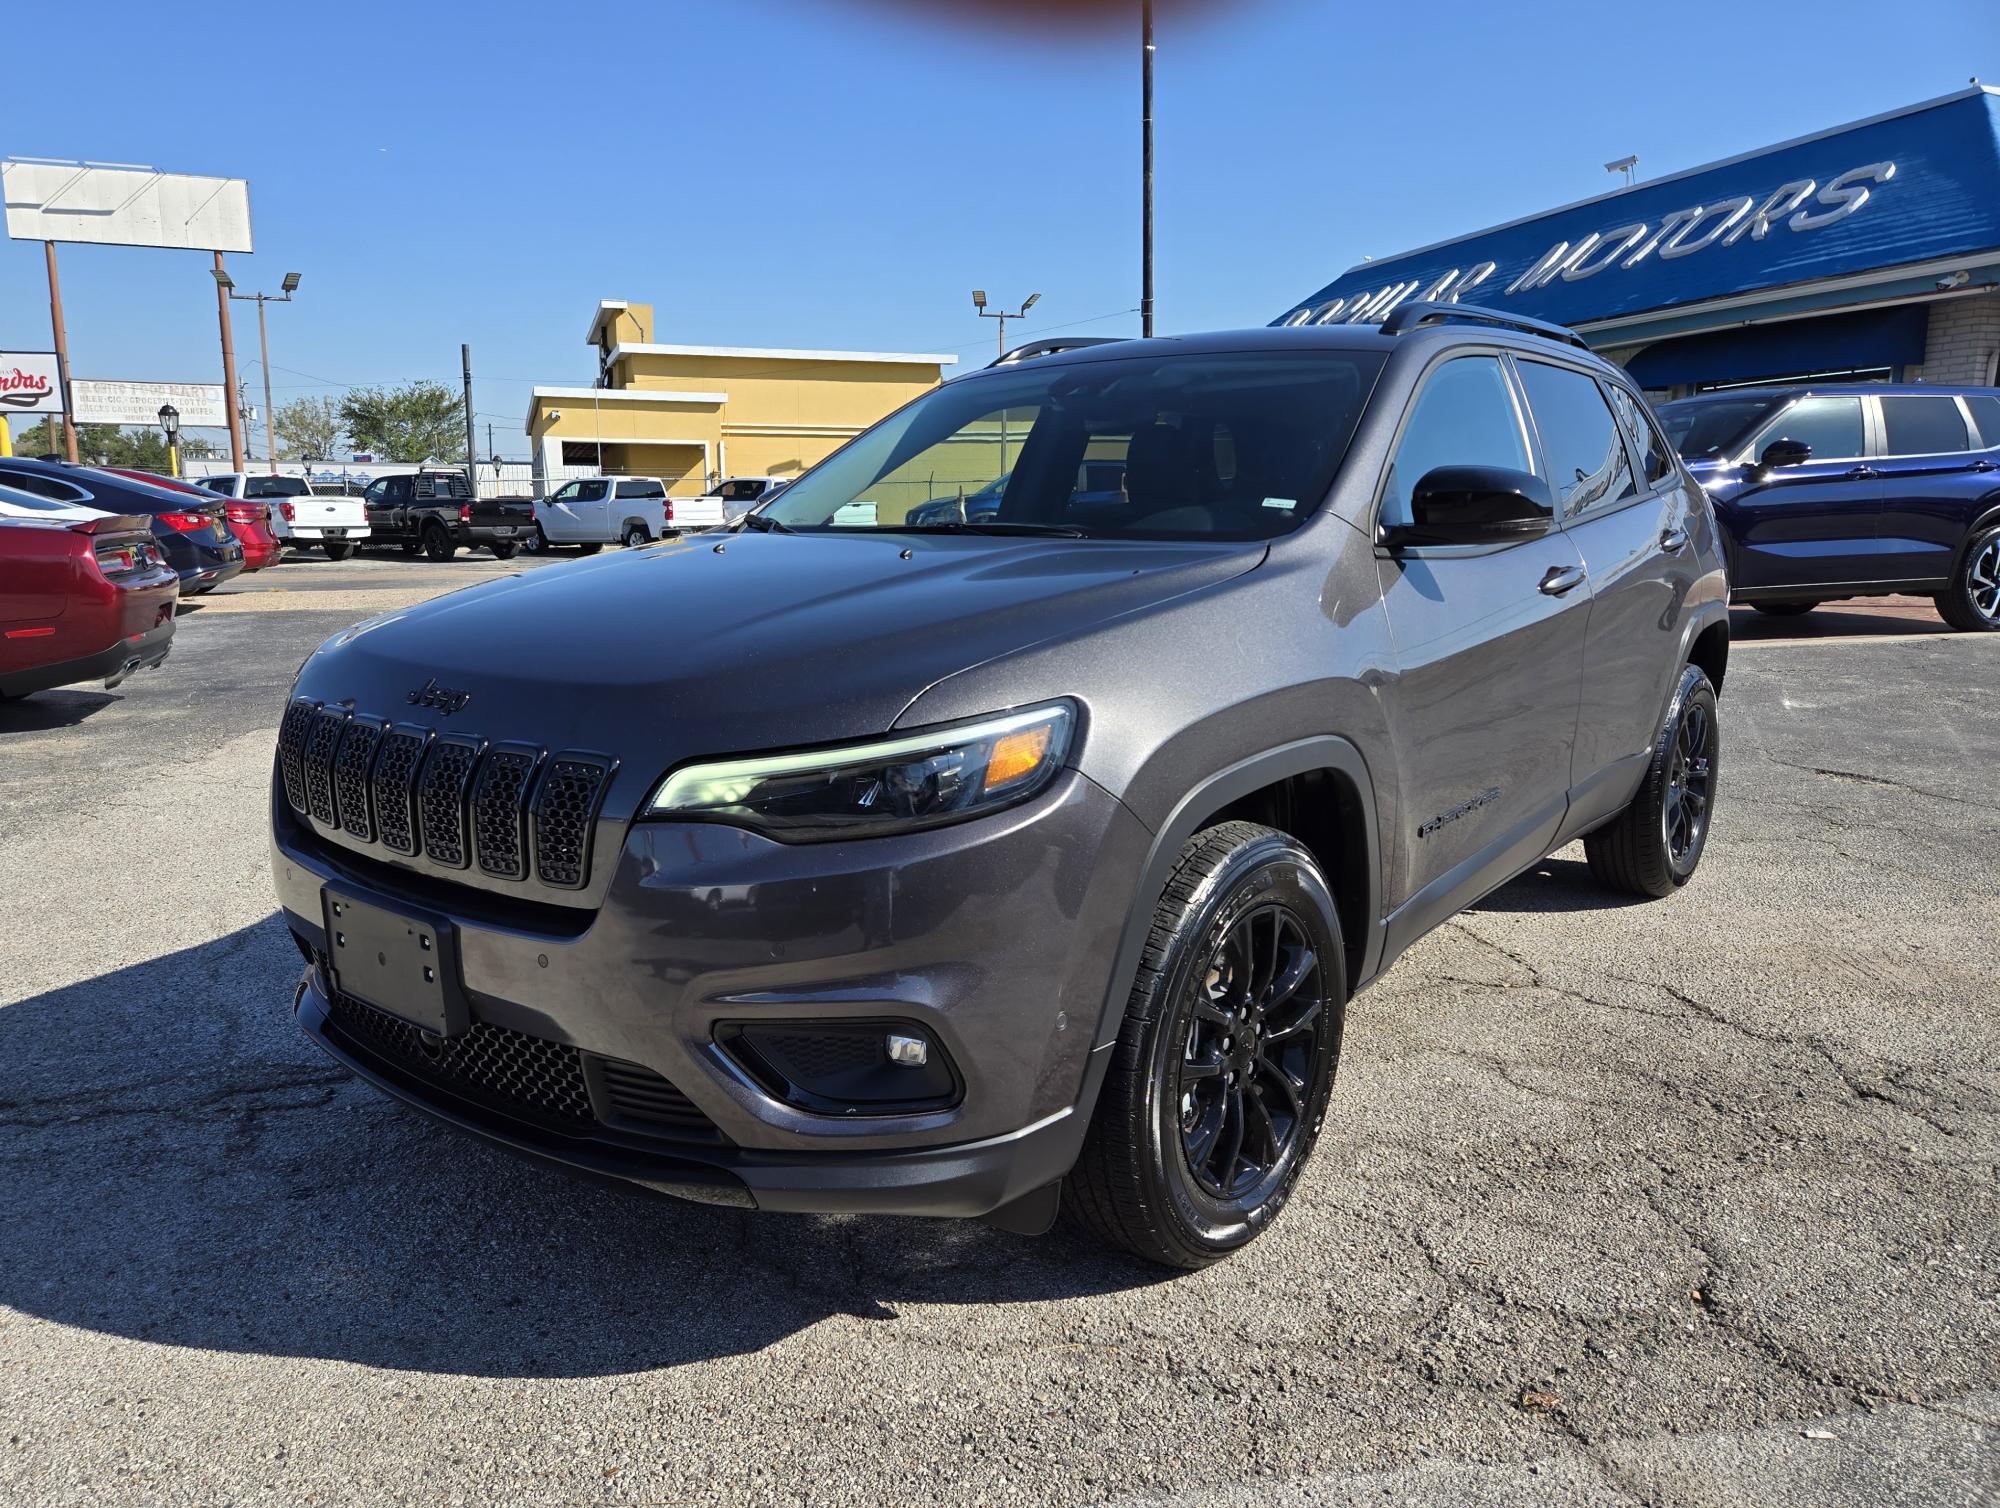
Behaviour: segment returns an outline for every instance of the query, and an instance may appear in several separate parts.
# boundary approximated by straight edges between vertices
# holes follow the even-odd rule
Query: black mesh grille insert
[[[434,744],[425,762],[420,779],[418,800],[423,850],[436,864],[463,869],[468,865],[465,791],[479,750],[473,744],[447,738]]]
[[[472,824],[479,867],[485,873],[504,879],[526,878],[525,799],[538,757],[537,751],[504,747],[491,750],[481,765],[473,793]]]
[[[349,996],[335,992],[328,1001],[333,1020],[349,1037],[414,1074],[517,1115],[575,1128],[595,1123],[584,1075],[581,1052],[575,1047],[476,1020],[462,1036],[435,1039],[427,1046],[419,1029]]]
[[[351,722],[334,761],[333,781],[337,807],[342,827],[361,841],[373,842],[375,834],[370,802],[369,773],[382,731],[375,723],[358,719]]]
[[[424,734],[394,728],[383,735],[373,775],[374,813],[382,845],[397,854],[414,855],[418,852],[417,827],[414,818],[415,775],[427,740]]]
[[[304,753],[304,771],[308,808],[314,820],[328,827],[337,826],[333,778],[333,760],[349,714],[344,709],[325,707],[318,712],[308,729]]]
[[[609,773],[602,763],[564,755],[552,761],[535,800],[535,845],[538,877],[548,885],[574,888],[582,886],[588,871],[591,825]]]
[[[596,1068],[604,1115],[613,1124],[681,1140],[721,1141],[721,1133],[695,1105],[669,1081],[651,1069],[635,1063],[589,1054],[585,1060]]]
[[[304,773],[304,755],[308,732],[317,711],[317,703],[297,699],[289,704],[282,720],[278,744],[279,761],[286,798],[293,809],[303,813],[307,808],[307,797]]]

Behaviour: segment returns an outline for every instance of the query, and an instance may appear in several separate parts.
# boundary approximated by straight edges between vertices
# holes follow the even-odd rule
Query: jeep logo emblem
[[[409,704],[432,708],[444,716],[449,716],[461,710],[470,700],[470,692],[441,687],[433,676],[423,686],[408,693],[406,699]]]

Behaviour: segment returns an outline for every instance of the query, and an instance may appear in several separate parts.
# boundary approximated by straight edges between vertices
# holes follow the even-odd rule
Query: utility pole
[[[212,272],[217,284],[218,309],[225,392],[234,400],[239,390],[228,301],[232,283],[226,270],[223,253],[217,250],[213,255]],[[228,415],[230,444],[233,470],[240,473],[247,470],[243,419],[239,407],[232,407]]]
[[[58,367],[58,379],[62,409],[62,429],[64,453],[71,464],[78,462],[77,438],[70,393],[70,379],[66,332],[58,278],[55,241],[44,242],[51,309],[53,338]]]
[[[476,461],[476,434],[473,403],[472,374],[468,342],[461,345],[464,394],[465,439],[467,447],[467,480],[473,494],[477,496]]]
[[[1142,0],[1142,285],[1140,310],[1143,339],[1154,335],[1154,222],[1153,207],[1154,185],[1153,77],[1154,54],[1152,0]]]
[[[225,353],[228,362],[228,328],[226,310],[226,299],[253,300],[257,303],[260,345],[260,359],[263,371],[264,405],[267,445],[267,463],[271,474],[276,475],[274,415],[265,308],[267,302],[290,302],[301,281],[301,274],[294,272],[287,272],[281,281],[281,296],[236,293],[232,277],[221,267],[221,256],[218,252],[214,275],[223,298]],[[244,469],[239,459],[237,469]],[[236,436],[232,428],[232,443]]]

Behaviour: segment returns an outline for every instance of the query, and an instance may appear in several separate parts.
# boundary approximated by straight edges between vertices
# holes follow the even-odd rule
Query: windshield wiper
[[[883,532],[915,532],[1011,534],[1076,538],[1090,538],[1086,531],[1073,525],[999,520],[975,521],[944,520],[930,523],[879,526]]]
[[[738,529],[754,529],[760,532],[774,532],[786,534],[794,534],[798,532],[781,520],[769,517],[759,512],[752,512],[744,515],[737,525]]]

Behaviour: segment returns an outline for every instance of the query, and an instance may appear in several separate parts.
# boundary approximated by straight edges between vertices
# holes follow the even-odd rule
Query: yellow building
[[[696,346],[655,343],[651,305],[608,300],[599,305],[586,339],[598,349],[602,387],[534,387],[526,422],[537,479],[545,487],[565,477],[598,472],[662,477],[676,494],[691,494],[723,476],[793,476],[892,410],[940,382],[953,355]]]

